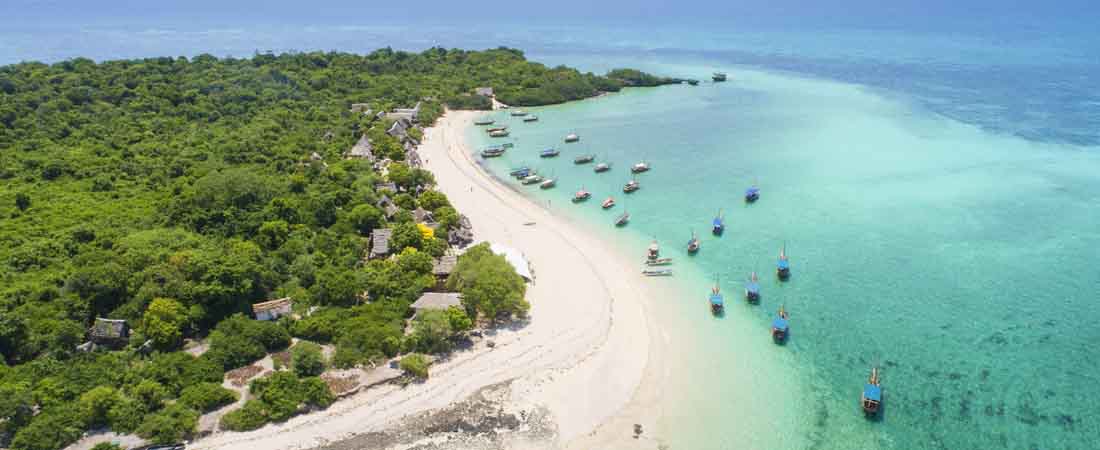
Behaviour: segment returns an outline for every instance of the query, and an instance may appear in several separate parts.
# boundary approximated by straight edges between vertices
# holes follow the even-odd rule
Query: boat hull
[[[753,304],[758,303],[760,300],[760,294],[757,292],[746,291],[745,298],[746,296],[746,301]]]
[[[782,344],[786,342],[787,338],[788,332],[780,329],[773,328],[772,333],[772,337],[774,342],[778,344]]]
[[[724,226],[716,226],[712,228],[712,234],[716,236],[721,236],[724,232]]]

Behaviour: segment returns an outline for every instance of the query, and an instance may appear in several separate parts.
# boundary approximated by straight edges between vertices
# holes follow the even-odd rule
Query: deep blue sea
[[[658,436],[671,448],[1092,449],[1100,443],[1100,349],[1100,252],[1100,32],[1084,17],[1033,20],[981,16],[912,22],[820,24],[813,21],[778,23],[607,20],[555,21],[374,22],[352,16],[334,23],[132,20],[83,24],[9,23],[0,31],[0,63],[85,56],[100,59],[205,53],[242,56],[258,51],[333,50],[365,52],[383,46],[415,50],[435,46],[481,48],[505,45],[524,49],[532,59],[598,72],[627,65],[665,75],[704,78],[717,69],[731,73],[730,82],[631,90],[598,99],[530,110],[541,117],[537,124],[513,124],[514,151],[487,166],[497,172],[525,163],[560,178],[558,190],[529,192],[631,251],[657,238],[676,259],[678,297],[660,305],[662,331],[684,349],[675,356]],[[871,365],[882,367],[886,400],[882,420],[865,421],[858,408],[859,390]],[[771,316],[780,304],[792,312],[792,336],[787,346],[773,346],[767,334]],[[721,319],[710,318],[703,301],[716,276],[727,293],[728,313]],[[635,217],[627,228],[616,230],[598,201],[613,194]],[[753,270],[761,273],[764,299],[758,307],[736,301],[745,277]],[[643,189],[627,198],[618,190],[630,177],[625,168],[645,158],[655,169],[639,177]],[[570,162],[580,152],[613,162],[614,170],[601,176]],[[774,280],[775,255],[786,244],[795,275],[786,284]],[[691,259],[680,250],[693,230],[702,234],[703,250]],[[708,234],[710,219],[721,208],[729,225],[721,238]],[[755,182],[762,188],[762,200],[748,207],[740,200],[742,189]],[[569,196],[583,185],[597,201],[571,206]],[[539,160],[537,151],[554,145],[564,150],[559,161]],[[580,133],[582,143],[566,145],[560,139],[569,132]],[[471,128],[470,141],[483,146],[489,139]]]

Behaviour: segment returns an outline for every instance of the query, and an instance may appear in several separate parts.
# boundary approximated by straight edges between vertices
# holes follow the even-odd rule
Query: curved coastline
[[[327,409],[248,432],[221,432],[191,444],[194,449],[235,448],[295,449],[315,448],[368,448],[370,435],[400,428],[402,421],[448,408],[494,385],[508,385],[508,398],[499,406],[524,418],[548,410],[552,431],[539,440],[514,438],[504,443],[507,448],[657,448],[659,442],[649,435],[657,428],[658,377],[665,373],[654,353],[652,326],[645,310],[650,292],[637,286],[634,266],[605,243],[497,181],[475,161],[463,134],[478,112],[450,111],[426,132],[420,151],[427,169],[435,174],[439,188],[473,223],[477,241],[497,242],[521,250],[530,261],[536,278],[527,291],[532,306],[529,323],[495,331],[491,337],[495,344],[491,349],[483,342],[468,350],[457,352],[432,367],[430,380],[408,386],[382,385],[341,400]],[[635,439],[631,432],[637,422],[648,432],[643,439]]]

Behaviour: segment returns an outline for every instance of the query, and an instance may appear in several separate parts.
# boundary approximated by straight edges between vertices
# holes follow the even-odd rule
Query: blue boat
[[[542,158],[546,158],[557,157],[560,153],[560,151],[554,148],[550,148],[540,152],[540,157]]]
[[[781,250],[777,264],[777,276],[781,281],[785,281],[789,279],[790,275],[790,266],[789,261],[785,252],[785,246]]]
[[[758,281],[756,272],[754,271],[751,275],[749,282],[746,284],[745,291],[746,300],[750,303],[758,303],[760,299],[760,287]]]
[[[861,398],[861,405],[866,416],[875,416],[879,412],[882,400],[882,391],[877,368],[873,368],[868,382],[865,384]]]
[[[783,307],[781,306],[775,318],[772,323],[772,335],[773,339],[776,343],[781,344],[785,342],[789,332],[789,318],[787,313]]]
[[[745,191],[745,201],[748,203],[752,203],[759,199],[759,189],[755,185]]]
[[[699,251],[701,245],[699,240],[697,236],[693,230],[692,232],[692,236],[687,245],[687,249],[688,253],[693,255]]]
[[[717,216],[713,219],[712,224],[712,232],[715,236],[720,235],[724,232],[724,217],[721,209],[720,209]]]
[[[525,166],[523,167],[515,168],[509,172],[509,175],[515,178],[523,178],[529,176],[531,173],[531,169]]]
[[[709,298],[710,307],[713,315],[717,315],[721,314],[724,308],[724,302],[723,297],[720,292],[720,287],[716,281]]]

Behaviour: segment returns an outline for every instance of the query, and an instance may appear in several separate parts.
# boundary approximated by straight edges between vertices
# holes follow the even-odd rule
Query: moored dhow
[[[587,155],[580,155],[574,158],[574,164],[585,164],[590,163],[594,161],[595,157],[594,155],[589,154]]]
[[[785,252],[785,244],[781,249],[777,263],[777,276],[781,281],[785,281],[789,279],[790,275],[790,264],[787,256]]]
[[[529,114],[526,111],[522,110],[515,110],[510,113],[513,117],[527,116],[525,115]]]
[[[617,226],[624,226],[628,223],[630,219],[630,213],[624,210],[624,212],[616,219],[615,224]]]
[[[687,245],[687,250],[689,254],[693,254],[697,253],[701,245],[696,233],[692,230],[692,236]]]
[[[726,73],[722,72],[716,72],[712,74],[712,80],[715,82],[723,82],[727,81],[728,76]]]
[[[527,115],[527,116],[523,118],[523,122],[528,122],[526,123],[535,122],[539,120],[537,116],[533,115]]]
[[[672,258],[656,258],[658,259],[648,260],[645,262],[647,266],[661,266],[668,265],[672,264]]]
[[[647,260],[655,260],[659,258],[660,253],[659,246],[655,238],[651,243],[647,250]]]
[[[631,173],[641,173],[649,171],[650,167],[649,163],[645,161],[642,161],[635,164],[631,167]]]
[[[579,136],[575,133],[571,133],[564,138],[564,142],[568,143],[572,143],[577,142],[580,140]]]
[[[555,148],[549,148],[540,152],[540,158],[551,158],[556,157],[560,155],[560,151]]]
[[[582,202],[587,200],[591,197],[591,193],[589,192],[582,186],[580,190],[575,193],[572,202],[577,203]]]
[[[594,170],[595,173],[601,173],[609,171],[611,167],[609,163],[599,163],[595,165]]]
[[[717,236],[721,235],[724,231],[724,216],[721,209],[720,209],[717,216],[712,220],[712,234]]]
[[[722,294],[720,292],[720,288],[718,283],[716,279],[715,285],[712,287],[712,291],[709,298],[709,302],[712,314],[717,315],[722,314],[724,307],[724,302]]]
[[[783,306],[781,305],[777,313],[777,315],[772,324],[772,337],[775,342],[781,344],[785,342],[789,333],[789,317]]]
[[[744,196],[745,202],[749,203],[753,203],[758,200],[760,191],[759,188],[754,185],[747,189]]]
[[[615,206],[615,202],[614,198],[609,196],[609,197],[604,200],[601,204],[602,209],[609,209]]]
[[[749,281],[746,285],[745,290],[745,297],[747,302],[755,304],[759,302],[760,298],[760,288],[755,270],[751,275]]]
[[[529,167],[525,166],[520,166],[522,167],[515,168],[510,171],[509,175],[515,178],[520,179],[530,175],[532,171]]]
[[[521,180],[521,184],[526,185],[531,185],[540,183],[544,180],[543,177],[533,172],[530,176],[525,177]]]
[[[550,178],[545,180],[540,183],[540,189],[550,189],[555,187],[556,185],[557,179],[556,177],[554,178]]]
[[[505,137],[509,136],[510,132],[505,129],[506,130],[500,130],[489,132],[489,136],[494,138]]]
[[[492,119],[486,118],[482,119],[474,120],[474,124],[478,126],[485,126],[494,124],[496,122]]]
[[[482,149],[481,155],[483,158],[487,158],[500,157],[505,153],[505,149],[500,147],[494,147],[490,148]]]
[[[640,189],[640,185],[636,180],[632,180],[625,184],[623,190],[624,193],[631,193],[636,191]]]
[[[659,276],[672,276],[672,269],[643,269],[642,272],[643,275],[652,277]]]
[[[861,397],[861,405],[865,415],[872,417],[877,415],[880,409],[882,400],[882,390],[879,377],[878,368],[872,368],[871,374],[868,381],[865,385]]]

